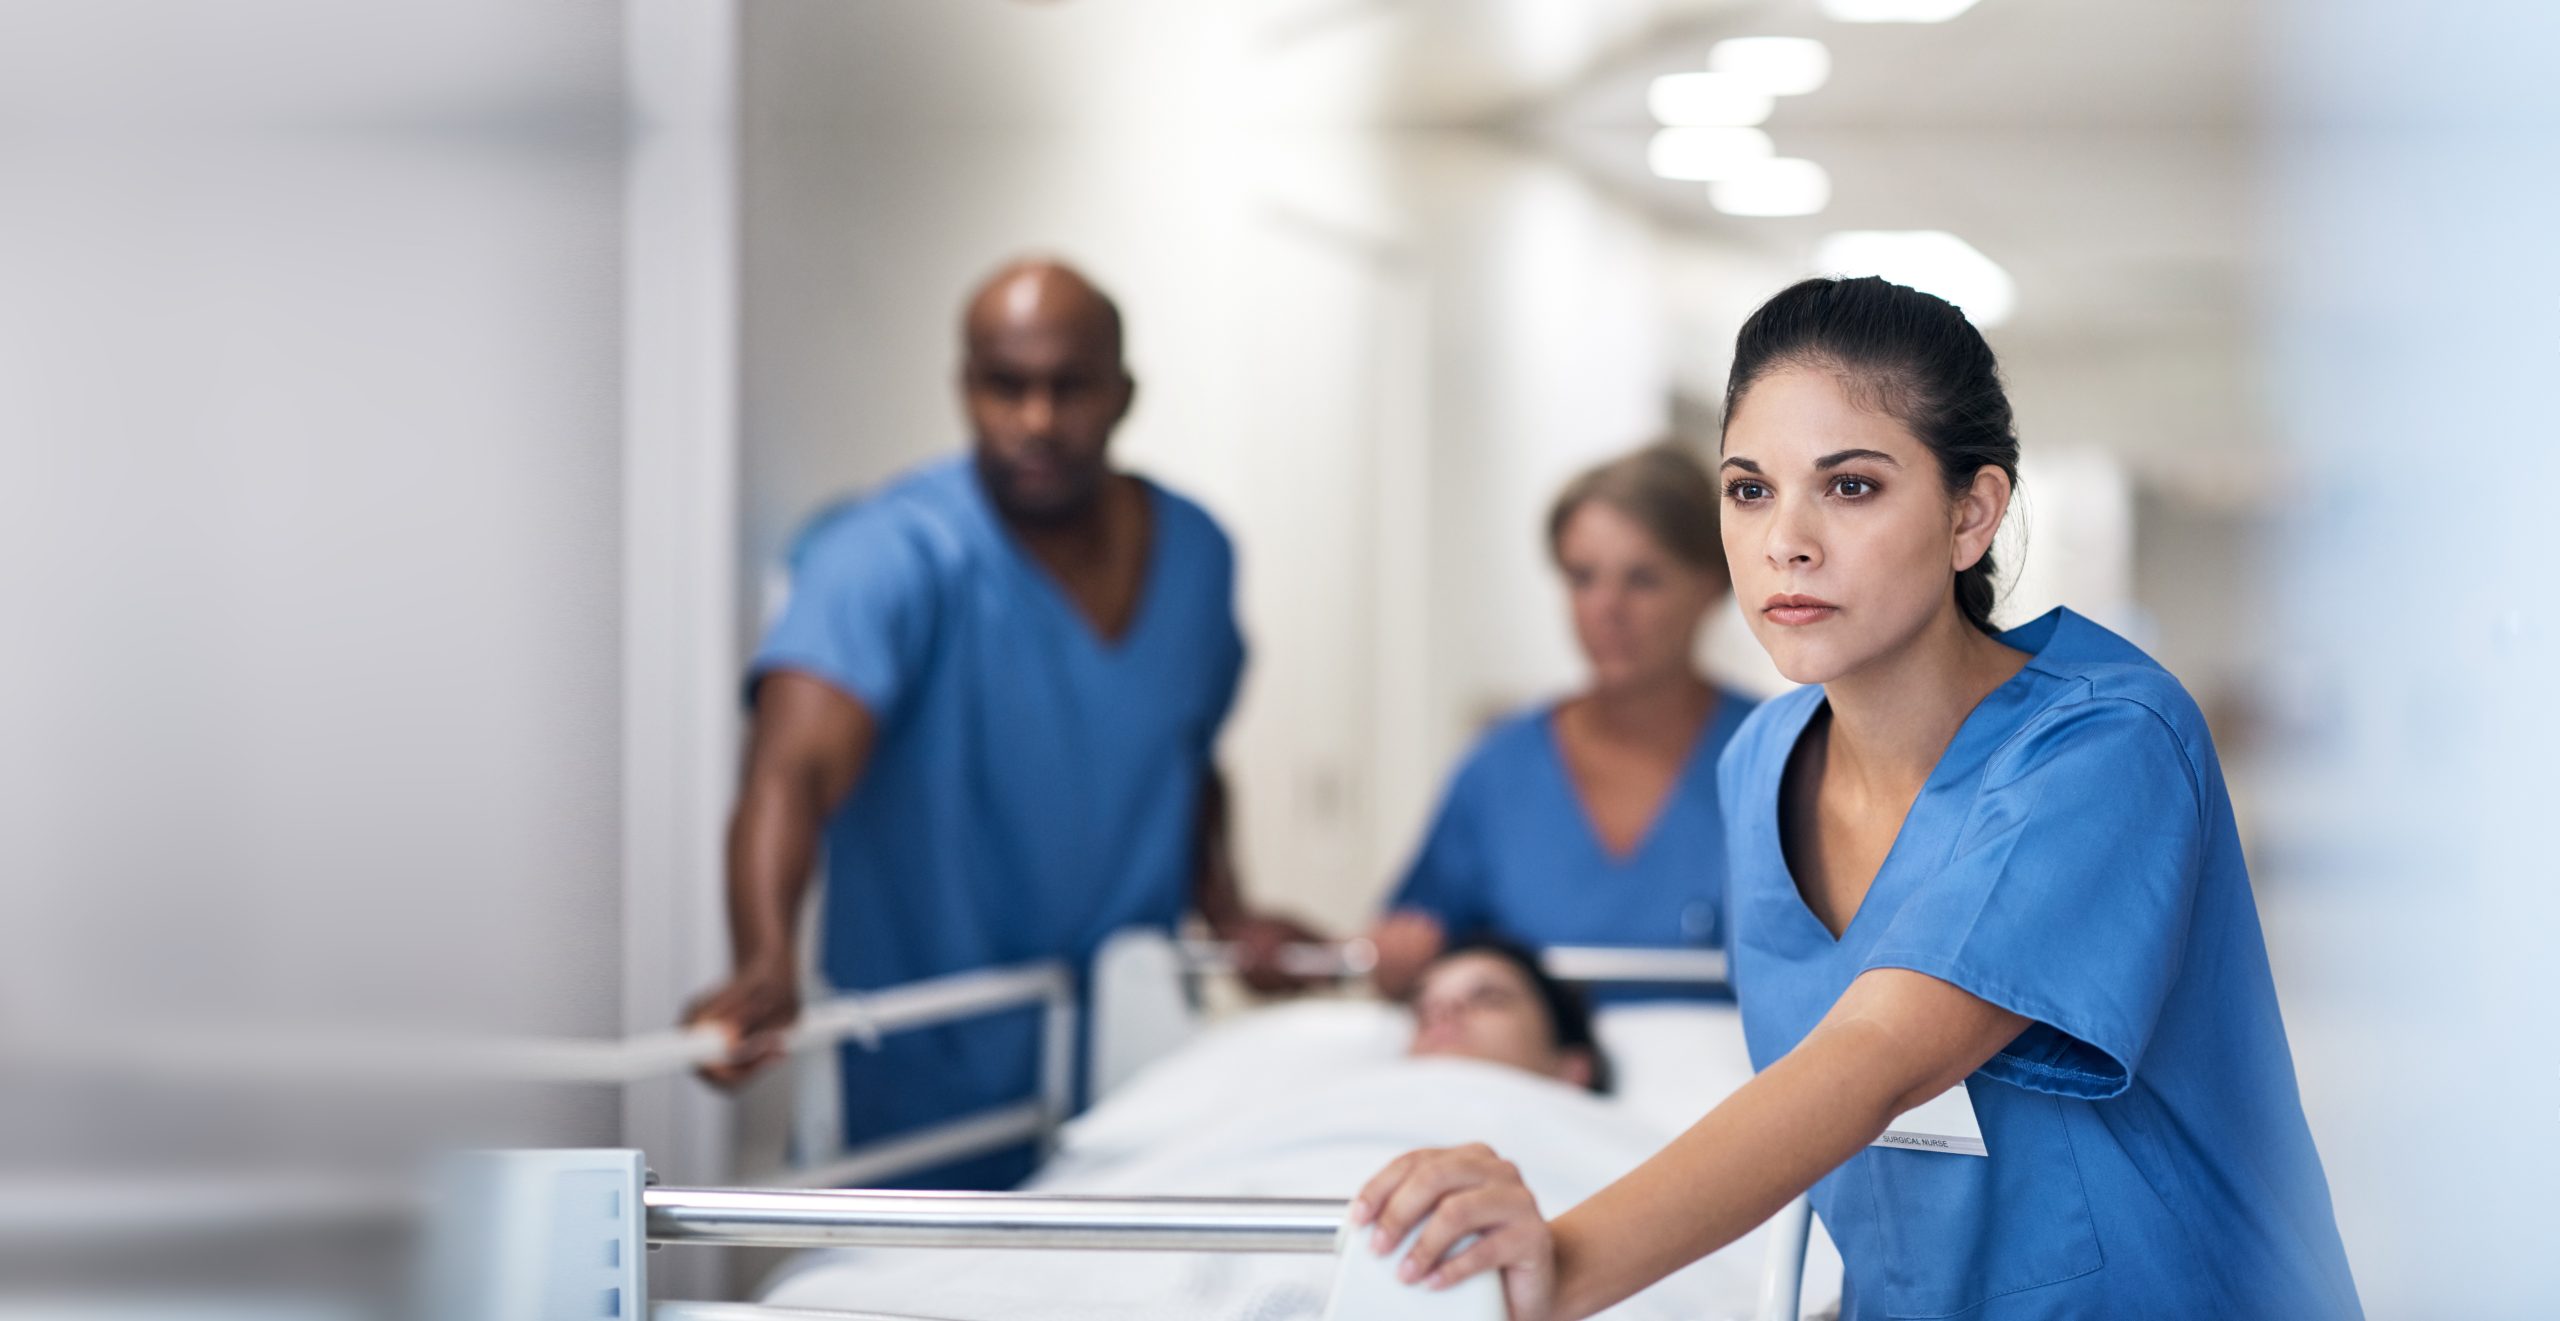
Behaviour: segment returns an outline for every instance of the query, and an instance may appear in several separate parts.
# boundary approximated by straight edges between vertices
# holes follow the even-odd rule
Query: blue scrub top
[[[1719,690],[1717,707],[1662,808],[1632,853],[1618,858],[1600,842],[1573,783],[1556,736],[1553,704],[1509,719],[1488,733],[1469,754],[1452,782],[1422,849],[1389,904],[1430,913],[1454,939],[1483,931],[1534,948],[1558,945],[1717,947],[1722,944],[1725,841],[1716,795],[1716,759],[1755,704],[1745,696]],[[1642,996],[1722,995],[1695,987],[1595,987],[1594,1000],[1607,1002]]]
[[[2300,1101],[2230,801],[2204,720],[2178,681],[2132,645],[2083,618],[2060,609],[2001,637],[2033,659],[1967,718],[1918,797],[1862,905],[1837,940],[1803,903],[1782,850],[1778,816],[1782,773],[1824,694],[1809,687],[1770,701],[1734,740],[1721,769],[1731,848],[1732,960],[1752,1062],[1763,1069],[1797,1045],[1864,970],[1915,969],[2032,1020],[2033,1025],[1967,1081],[1989,1158],[1870,1147],[1816,1185],[1812,1199],[1848,1266],[1844,1318],[2356,1317],[2361,1313]]]
[[[816,677],[861,701],[880,729],[865,774],[827,826],[821,964],[836,987],[866,990],[952,972],[1035,959],[1066,958],[1080,971],[1108,934],[1131,925],[1170,929],[1185,911],[1193,875],[1199,796],[1246,657],[1232,608],[1233,554],[1225,535],[1197,505],[1151,484],[1152,532],[1141,597],[1127,633],[1107,643],[999,520],[967,458],[935,463],[814,521],[793,551],[791,599],[752,663],[748,685],[779,669]],[[851,1046],[842,1054],[846,1140],[855,1144],[1033,1095],[1040,1015],[1027,1011],[886,1037],[875,1052]],[[934,1172],[917,1183],[1005,1187],[1029,1171],[1027,1151]]]

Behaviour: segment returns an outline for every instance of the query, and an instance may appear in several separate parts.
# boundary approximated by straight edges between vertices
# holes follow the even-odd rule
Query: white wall
[[[2549,309],[2560,296],[2560,189],[2546,163],[2560,107],[2546,64],[2560,41],[2560,9],[2526,0],[2454,7],[2376,0],[2344,5],[2278,0],[2261,39],[2280,113],[2266,154],[2271,394],[2293,466],[2262,570],[2272,577],[2261,617],[2279,647],[2269,680],[2287,794],[2270,812],[2260,871],[2285,883],[2267,911],[2305,1086],[2369,1314],[2376,1316],[2540,1316],[2560,1310],[2549,1234],[2560,1156],[2546,1139],[2560,1077],[2560,975],[2550,947],[2560,901],[2547,825],[2560,784],[2551,750],[2560,740],[2560,529],[2545,505],[2560,468],[2551,422]]]
[[[0,25],[0,482],[0,1005],[53,1027],[139,1013],[282,1022],[433,1019],[522,1032],[619,1033],[621,844],[620,21],[615,9],[482,3],[383,10],[272,0],[224,6],[83,2],[10,5]],[[613,1096],[528,1097],[512,1121],[517,1136],[609,1141]],[[208,1125],[194,1154],[240,1158],[308,1143],[270,1114],[249,1142]],[[126,1131],[99,1139],[143,1147],[168,1134]]]

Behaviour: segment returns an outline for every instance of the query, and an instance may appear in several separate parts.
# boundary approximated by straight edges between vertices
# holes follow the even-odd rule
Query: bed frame
[[[1072,980],[1063,965],[1039,964],[961,974],[877,992],[833,997],[808,1009],[785,1043],[795,1054],[1037,1003],[1047,1014],[1036,1096],[850,1151],[829,1151],[838,1123],[825,1095],[807,1094],[795,1129],[801,1154],[824,1153],[753,1188],[652,1187],[639,1152],[561,1151],[496,1154],[476,1183],[475,1214],[516,1226],[510,1233],[477,1237],[514,1263],[490,1274],[517,1283],[537,1277],[591,1301],[586,1316],[640,1316],[647,1297],[645,1249],[670,1244],[803,1248],[847,1246],[1310,1253],[1336,1256],[1336,1321],[1435,1315],[1501,1321],[1499,1299],[1482,1311],[1488,1291],[1423,1307],[1426,1295],[1406,1293],[1381,1310],[1345,1309],[1343,1298],[1386,1277],[1343,1226],[1348,1204],[1329,1200],[1092,1197],[1050,1194],[873,1191],[843,1188],[1034,1140],[1047,1147],[1068,1111],[1077,1016]],[[1724,985],[1728,969],[1721,951],[1555,946],[1541,956],[1551,975],[1577,983]],[[1775,1216],[1756,1316],[1762,1321],[1796,1318],[1811,1211],[1801,1197]],[[931,1321],[875,1314],[784,1309],[751,1304],[658,1302],[644,1309],[656,1321]],[[715,1034],[680,1032],[629,1041],[623,1063],[653,1072],[715,1059],[726,1046]],[[1374,949],[1357,941],[1285,950],[1284,965],[1302,976],[1353,978],[1374,967]],[[1216,943],[1186,942],[1179,947],[1185,974],[1195,978],[1233,972],[1238,951]],[[568,1311],[506,1311],[508,1299],[478,1296],[469,1315],[547,1320]],[[549,1209],[572,1202],[614,1213],[565,1219]]]
[[[1304,1199],[1104,1198],[1049,1194],[859,1191],[854,1186],[1033,1141],[1047,1148],[1070,1111],[1079,1008],[1071,969],[1046,961],[963,973],[812,1002],[783,1039],[786,1051],[802,1057],[904,1031],[1038,1005],[1044,1016],[1042,1056],[1032,1096],[848,1151],[832,1105],[794,1117],[799,1160],[745,1188],[657,1188],[639,1151],[555,1150],[458,1155],[439,1174],[429,1235],[430,1275],[446,1287],[433,1316],[493,1321],[650,1317],[658,1321],[933,1321],[729,1303],[651,1302],[647,1285],[648,1251],[667,1244],[786,1247],[870,1246],[1323,1253],[1337,1258],[1334,1321],[1371,1321],[1385,1317],[1501,1321],[1497,1290],[1394,1291],[1383,1263],[1342,1230],[1347,1203]],[[357,1067],[443,1078],[620,1085],[681,1072],[725,1056],[727,1041],[716,1029],[680,1029],[611,1041],[471,1040],[436,1043],[293,1039],[124,1038],[115,1054],[183,1072],[338,1073]],[[1724,984],[1727,964],[1719,951],[1556,947],[1542,955],[1552,975],[1580,983]],[[1775,1216],[1756,1317],[1786,1321],[1797,1317],[1810,1211],[1801,1197]],[[1283,957],[1292,971],[1316,977],[1362,977],[1375,962],[1365,942],[1293,947]],[[1194,942],[1180,947],[1184,972],[1194,978],[1233,970],[1234,948]],[[222,1194],[210,1200],[206,1223],[237,1231],[253,1205]],[[408,1216],[415,1191],[377,1190],[388,1215]],[[1344,1300],[1374,1293],[1389,1300],[1363,1309]]]

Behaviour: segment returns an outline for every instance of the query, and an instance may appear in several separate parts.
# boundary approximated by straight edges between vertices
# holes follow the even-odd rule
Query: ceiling
[[[2248,78],[2254,35],[2250,0],[1988,0],[1944,24],[1853,24],[1826,20],[1813,0],[1783,0],[1734,6],[1659,23],[1643,42],[1592,64],[1571,90],[1524,103],[1521,113],[1552,123],[1645,125],[1644,87],[1657,74],[1704,67],[1708,50],[1717,40],[1738,35],[1808,36],[1830,47],[1834,71],[1828,84],[1814,94],[1782,100],[1770,128],[2083,131],[2114,130],[2228,131],[2244,126],[2251,113]]]
[[[1828,88],[1782,107],[1777,127],[2230,129],[2245,121],[2251,0],[1989,0],[1945,25],[1845,24],[1823,18],[1814,0],[1119,0],[944,0],[929,4],[875,4],[828,0],[745,0],[750,74],[769,72],[786,96],[795,76],[832,84],[829,95],[774,107],[786,119],[857,104],[890,121],[988,125],[1178,115],[1386,127],[1479,125],[1519,117],[1628,124],[1642,121],[1642,84],[1655,73],[1696,66],[1716,38],[1747,33],[1818,36],[1833,47],[1836,74]],[[855,96],[838,79],[859,79]]]
[[[1156,134],[1250,136],[1274,160],[1289,136],[1421,130],[1493,134],[1561,162],[1626,209],[1650,218],[1669,256],[1667,302],[1693,319],[1683,338],[1703,346],[1680,370],[1682,393],[1711,395],[1733,320],[1775,281],[1805,272],[1820,236],[1839,229],[1947,229],[2003,265],[2020,286],[2018,313],[1992,337],[2023,380],[2021,408],[2171,481],[2188,453],[2257,448],[2245,350],[2251,293],[2254,0],[1989,0],[1945,25],[1856,25],[1826,20],[1812,0],[945,0],[930,5],[748,0],[745,50],[751,106],[765,131],[1102,133],[1134,153]],[[1714,211],[1704,185],[1656,179],[1644,164],[1647,84],[1658,74],[1702,67],[1713,42],[1733,35],[1816,35],[1832,49],[1835,72],[1820,91],[1783,101],[1767,126],[1781,153],[1816,160],[1832,175],[1833,200],[1820,216],[1739,220]]]

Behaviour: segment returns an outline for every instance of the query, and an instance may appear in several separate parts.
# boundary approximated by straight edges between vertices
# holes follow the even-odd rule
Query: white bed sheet
[[[1621,1097],[1607,1100],[1506,1067],[1467,1060],[1403,1060],[1410,1019],[1392,1006],[1327,1000],[1260,1010],[1208,1029],[1175,1055],[1147,1067],[1062,1133],[1060,1152],[1027,1189],[1130,1195],[1304,1196],[1346,1198],[1385,1161],[1410,1148],[1485,1140],[1518,1165],[1550,1215],[1580,1201],[1643,1159],[1749,1075],[1736,1018],[1728,1007],[1642,1004],[1604,1012],[1599,1029],[1620,1070]],[[919,1250],[811,1253],[785,1268],[765,1295],[775,1305],[869,1309],[962,1321],[1001,1318],[1077,1321],[1152,1317],[1241,1321],[1309,1321],[1320,1316],[1333,1262],[1317,1256]],[[1756,1233],[1607,1314],[1618,1321],[1681,1321],[1752,1314],[1766,1237]],[[1818,1241],[1805,1292],[1810,1315],[1837,1304],[1837,1262]]]

